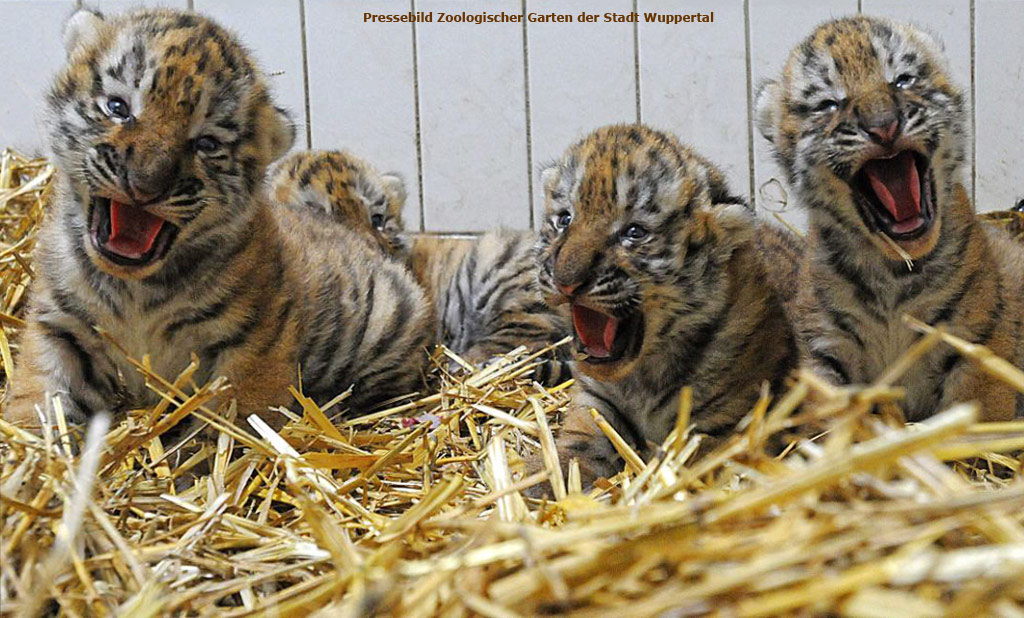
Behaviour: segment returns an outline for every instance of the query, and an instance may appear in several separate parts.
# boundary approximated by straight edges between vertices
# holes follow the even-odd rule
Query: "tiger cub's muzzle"
[[[620,298],[616,295],[603,294],[599,287],[591,284],[565,284],[556,282],[555,286],[561,298],[555,301],[569,303],[574,341],[574,349],[578,360],[585,365],[605,365],[610,370],[616,365],[624,365],[634,360],[639,354],[642,346],[644,330],[644,317],[638,303],[629,302],[630,298]]]

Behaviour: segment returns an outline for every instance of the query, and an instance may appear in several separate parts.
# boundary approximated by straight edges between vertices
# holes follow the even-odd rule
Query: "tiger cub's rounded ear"
[[[774,142],[781,114],[782,96],[782,86],[775,80],[766,80],[759,85],[755,101],[755,122],[762,135],[770,142]]]
[[[80,50],[92,45],[99,41],[101,32],[104,22],[104,17],[98,10],[82,7],[75,11],[65,22],[63,30],[63,41],[66,53],[69,58]]]
[[[296,136],[295,126],[288,112],[281,107],[272,107],[272,112],[267,120],[268,145],[270,150],[270,157],[267,163],[277,160],[290,150],[294,144]]]
[[[395,207],[400,210],[405,203],[407,196],[407,191],[403,177],[398,172],[388,172],[381,175],[381,179],[387,192],[395,198]]]
[[[753,233],[756,217],[752,211],[742,202],[734,203],[716,203],[701,207],[695,212],[691,226],[691,239],[703,243],[711,241],[717,249],[729,254],[735,247],[753,238]]]
[[[557,182],[560,174],[560,166],[556,163],[551,163],[542,168],[540,172],[540,176],[543,188],[546,190],[552,189]]]

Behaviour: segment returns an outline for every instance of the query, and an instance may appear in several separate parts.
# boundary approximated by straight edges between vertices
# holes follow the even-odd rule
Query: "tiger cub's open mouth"
[[[166,220],[153,214],[141,206],[119,202],[109,198],[95,196],[90,200],[89,213],[90,235],[94,247],[105,259],[122,266],[145,266],[158,260],[166,254],[178,234],[178,227]]]
[[[897,243],[913,240],[922,236],[931,228],[935,214],[934,181],[928,159],[917,152],[905,150],[892,156],[873,159],[866,162],[854,176],[851,185],[860,214],[869,228],[878,229]]]
[[[574,337],[577,352],[583,355],[582,361],[590,364],[611,363],[632,358],[638,354],[643,332],[643,321],[641,313],[634,313],[624,317],[616,317],[596,309],[573,302],[571,308]]]

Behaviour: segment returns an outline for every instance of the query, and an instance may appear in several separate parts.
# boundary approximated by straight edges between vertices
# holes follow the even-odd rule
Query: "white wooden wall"
[[[239,33],[271,76],[279,102],[291,110],[300,126],[298,147],[347,148],[406,178],[410,195],[406,215],[409,228],[445,232],[475,231],[502,225],[521,228],[535,225],[543,205],[536,170],[583,133],[605,123],[639,120],[675,132],[724,167],[737,191],[752,195],[760,210],[779,207],[781,193],[767,145],[750,123],[750,99],[758,81],[777,72],[790,48],[822,20],[859,11],[917,21],[943,38],[955,75],[973,104],[972,182],[980,211],[1007,208],[1024,195],[1024,0],[443,0],[160,0],[142,3],[189,8],[211,15]],[[0,95],[0,145],[31,151],[42,148],[38,120],[43,89],[62,61],[60,27],[74,0],[0,0],[0,59],[5,65]],[[715,24],[363,24],[362,12],[449,11],[574,12],[589,11],[688,13],[715,10]],[[98,0],[99,8],[113,12],[140,3],[129,0]],[[790,212],[785,217],[799,224],[802,214]]]

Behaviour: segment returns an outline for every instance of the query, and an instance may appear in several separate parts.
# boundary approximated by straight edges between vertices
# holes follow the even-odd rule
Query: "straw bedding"
[[[677,426],[653,460],[643,461],[607,429],[627,463],[622,473],[585,495],[572,466],[564,479],[554,461],[552,437],[567,385],[545,391],[527,377],[534,359],[517,350],[491,369],[450,373],[450,352],[436,352],[435,388],[359,417],[346,413],[343,396],[321,408],[295,391],[301,410],[278,432],[231,407],[215,411],[206,405],[225,383],[193,384],[194,365],[179,376],[153,376],[142,358],[134,364],[164,400],[153,409],[134,411],[110,426],[98,417],[84,433],[66,430],[60,405],[41,406],[61,430],[38,438],[0,421],[0,605],[3,615],[349,615],[655,615],[724,614],[728,615],[833,614],[857,616],[1024,615],[1024,422],[980,424],[972,404],[958,405],[912,427],[900,422],[898,376],[931,346],[951,346],[1023,391],[1024,372],[949,334],[907,321],[925,334],[904,360],[866,388],[837,390],[802,374],[787,394],[753,409],[732,440],[696,460],[700,437],[689,432],[685,391]],[[29,258],[53,173],[48,163],[5,152],[0,169],[0,347],[6,379],[18,379],[11,358],[32,273]],[[190,415],[209,424],[206,433],[172,439],[169,426]],[[558,502],[528,501],[522,490],[541,481],[553,482]],[[540,448],[551,470],[524,478],[522,458]],[[766,453],[766,440],[781,433],[789,445],[780,457]],[[797,406],[808,395],[824,403],[810,413]]]

